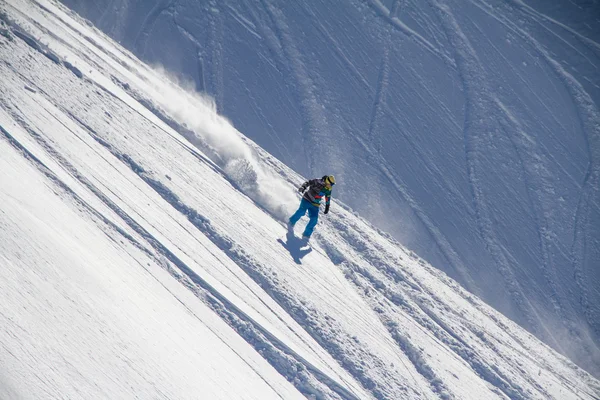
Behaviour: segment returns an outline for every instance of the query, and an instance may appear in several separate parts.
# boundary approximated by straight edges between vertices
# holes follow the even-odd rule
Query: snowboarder
[[[308,242],[318,221],[318,217],[322,198],[326,198],[324,215],[329,212],[332,187],[335,183],[335,179],[333,175],[326,175],[319,179],[313,179],[305,182],[300,186],[298,190],[303,196],[298,210],[289,218],[288,225],[288,231],[293,232],[293,228],[297,221],[308,212],[310,220],[305,229],[303,235],[303,241]]]

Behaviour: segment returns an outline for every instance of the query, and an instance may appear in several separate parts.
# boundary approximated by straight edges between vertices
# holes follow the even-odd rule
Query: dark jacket
[[[326,207],[328,210],[329,206],[332,192],[331,187],[327,188],[325,182],[321,179],[313,179],[306,182],[298,189],[305,194],[302,197],[312,203],[314,206],[319,207],[321,203],[322,198],[325,197],[326,201]]]

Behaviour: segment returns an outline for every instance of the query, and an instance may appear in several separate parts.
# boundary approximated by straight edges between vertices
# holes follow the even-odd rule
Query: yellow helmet
[[[335,182],[335,177],[332,175],[326,175],[328,176],[324,176],[323,179],[325,183],[331,185],[331,186],[335,185],[336,181]]]

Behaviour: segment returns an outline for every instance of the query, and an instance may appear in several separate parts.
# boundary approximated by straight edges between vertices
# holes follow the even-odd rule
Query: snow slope
[[[311,250],[303,250],[286,234],[281,218],[298,204],[293,190],[303,179],[241,134],[217,114],[210,101],[183,91],[55,2],[18,0],[0,4],[0,282],[0,397],[12,399],[65,398],[317,398],[370,399],[428,398],[595,399],[600,396],[600,382],[496,311],[338,202],[321,224]]]
[[[600,10],[597,1],[483,0],[369,0],[319,1],[161,0],[137,2],[126,0],[62,0],[144,60],[161,65],[193,81],[196,89],[213,95],[218,110],[232,120],[235,127],[304,177],[334,173],[339,179],[335,194],[376,226],[385,231],[563,354],[600,376],[600,206],[598,157],[600,153]]]

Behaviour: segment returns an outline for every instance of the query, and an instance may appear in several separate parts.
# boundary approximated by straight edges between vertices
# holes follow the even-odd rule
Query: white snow
[[[380,229],[385,231],[517,323],[594,374],[600,377],[600,253],[598,244],[600,221],[599,123],[600,85],[600,24],[596,2],[528,0],[353,0],[334,2],[317,0],[240,2],[235,0],[159,2],[61,0],[145,61],[161,65],[189,87],[214,97],[208,105],[226,116],[246,136],[301,175],[318,177],[330,172],[339,177],[335,195]],[[239,142],[239,136],[221,119],[200,120],[193,110],[207,107],[194,99],[187,103],[178,102],[160,82],[148,83],[162,94],[155,102],[204,138],[194,141],[250,196],[281,219],[290,210],[283,203],[295,203],[279,190],[282,201],[270,201],[272,178]],[[211,156],[208,144],[218,149]]]
[[[0,397],[12,399],[65,398],[204,398],[217,399],[324,398],[365,399],[434,398],[593,399],[600,396],[600,382],[484,303],[384,233],[377,230],[336,199],[331,214],[322,217],[310,251],[300,249],[286,236],[283,218],[296,205],[295,188],[303,179],[228,124],[210,103],[177,87],[161,71],[154,71],[55,2],[22,0],[0,5],[0,265]]]

